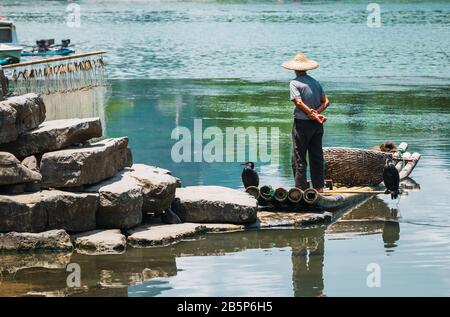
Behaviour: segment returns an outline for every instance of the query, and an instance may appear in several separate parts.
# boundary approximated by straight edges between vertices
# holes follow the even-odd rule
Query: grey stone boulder
[[[42,156],[40,164],[40,169],[42,176],[42,186],[46,188],[75,187],[99,182],[114,175],[125,167],[132,165],[132,158],[130,149],[128,147],[128,138],[111,138],[97,142],[88,144],[82,147],[73,147],[66,149],[46,153]]]
[[[24,158],[21,163],[26,167],[31,170],[37,172],[39,172],[39,165],[38,161],[36,157],[32,155]]]
[[[39,163],[36,157],[32,155],[27,157],[23,159],[21,163],[26,167],[31,170],[40,174],[39,167]],[[25,185],[24,191],[29,192],[35,192],[41,190],[41,182],[39,181],[34,181],[36,182],[27,183],[22,185]]]
[[[245,192],[221,186],[191,186],[183,188],[176,189],[176,198],[172,205],[172,209],[180,216],[182,221],[187,222],[210,223],[228,223],[241,224],[254,222],[257,218],[257,200],[252,196]]]
[[[98,202],[98,195],[90,193],[75,193],[56,190],[46,190],[38,192],[15,195],[0,195],[0,232],[7,232],[11,231],[24,232],[40,232],[53,229],[62,229],[72,232],[80,232],[95,229],[96,225],[96,213]]]
[[[127,243],[126,238],[119,229],[113,229],[111,230],[95,230],[79,234],[72,236],[72,240],[73,240],[78,253],[83,254],[90,254],[94,255],[103,254],[113,254],[122,253],[125,251]]]
[[[37,172],[31,170],[21,163],[13,154],[6,152],[0,152],[0,186],[5,185],[18,184],[32,182],[37,182],[41,181],[41,174]]]
[[[19,157],[25,157],[30,155],[53,151],[65,148],[77,143],[80,143],[102,136],[102,126],[99,118],[89,118],[81,119],[75,118],[71,119],[54,120],[44,122],[34,129],[23,133],[18,136],[17,140],[6,144],[0,145],[0,150],[10,152]]]
[[[142,189],[143,193],[143,213],[151,213],[160,214],[171,206],[171,204],[175,197],[175,193],[180,181],[179,179],[171,175],[170,171],[156,167],[142,164],[134,164],[129,168],[125,169],[127,176],[133,178]]]
[[[225,223],[209,223],[205,224],[202,224],[205,226],[208,233],[215,233],[232,232],[241,231],[245,230],[246,227],[244,225],[240,225]]]
[[[93,192],[99,194],[99,206],[97,212],[97,227],[102,228],[112,228],[127,229],[139,225],[142,221],[142,214],[143,198],[142,189],[133,178],[127,177],[124,170],[114,176],[99,183],[85,188],[84,192]]]
[[[200,233],[203,233],[207,231],[206,227],[200,224],[190,223],[181,223],[183,224],[161,225],[149,225],[141,226],[131,229],[127,232],[129,235],[127,239],[128,243],[129,244],[134,247],[148,247],[165,245],[174,243],[186,238],[194,236]]]
[[[16,140],[21,133],[35,128],[45,120],[45,106],[42,98],[35,94],[31,93],[26,95],[11,97],[0,102],[0,144],[10,142]]]
[[[69,251],[73,249],[73,246],[71,242],[70,237],[64,230],[52,230],[39,233],[20,233],[16,232],[0,233],[0,250],[3,251]]]

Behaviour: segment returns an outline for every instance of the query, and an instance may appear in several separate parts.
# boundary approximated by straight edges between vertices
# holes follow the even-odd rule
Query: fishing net
[[[383,169],[387,159],[392,158],[392,154],[389,153],[358,149],[348,148],[334,148],[330,147],[323,149],[325,162],[325,178],[332,179],[334,183],[350,186],[371,186],[380,184],[383,180]]]
[[[106,102],[108,89],[105,74],[105,64],[102,56],[103,52],[91,52],[60,58],[52,58],[44,60],[31,61],[5,66],[4,70],[9,80],[8,91],[18,95],[29,93],[41,94],[46,106],[46,120],[74,118],[99,117],[104,124],[104,106]]]
[[[69,59],[62,61],[49,59],[49,63],[44,61],[37,64],[31,64],[23,63],[13,67],[4,67],[9,72],[8,77],[10,80],[10,90],[19,95],[32,92],[39,94],[64,93],[88,89],[93,87],[105,85],[105,78],[104,74],[105,64],[101,56],[96,55],[92,56],[85,56],[78,58]]]

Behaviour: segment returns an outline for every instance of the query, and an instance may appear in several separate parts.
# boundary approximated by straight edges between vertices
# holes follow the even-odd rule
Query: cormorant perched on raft
[[[242,181],[244,185],[245,188],[252,186],[258,187],[259,185],[259,177],[257,173],[254,169],[254,163],[252,162],[247,162],[240,165],[245,165],[245,166],[241,175],[242,177]]]
[[[400,180],[399,173],[395,166],[395,165],[392,160],[388,159],[386,161],[386,165],[384,166],[383,175],[383,180],[386,187],[386,189],[385,193],[388,194],[390,193],[392,199],[396,199],[398,197],[399,193],[399,186]]]

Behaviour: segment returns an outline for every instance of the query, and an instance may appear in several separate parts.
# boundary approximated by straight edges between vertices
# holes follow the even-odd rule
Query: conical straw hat
[[[319,67],[319,63],[311,59],[307,58],[304,54],[300,53],[293,58],[287,61],[283,62],[281,66],[287,69],[301,71],[305,71],[315,69]]]

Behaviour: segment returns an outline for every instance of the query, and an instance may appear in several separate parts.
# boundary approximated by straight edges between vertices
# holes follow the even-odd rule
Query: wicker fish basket
[[[388,158],[392,158],[392,154],[383,152],[349,148],[344,148],[331,147],[327,148],[324,148],[325,170],[325,178],[332,179],[334,183],[337,183],[349,186],[372,186],[377,185],[383,181],[383,168]]]

